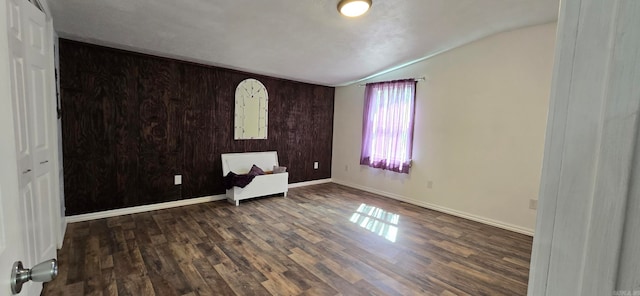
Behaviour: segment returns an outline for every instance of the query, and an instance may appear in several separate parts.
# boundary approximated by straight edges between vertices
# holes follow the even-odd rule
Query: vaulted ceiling
[[[373,0],[373,6],[367,14],[353,19],[339,15],[336,8],[338,0],[119,0],[98,1],[78,0],[49,0],[55,28],[60,37],[146,53],[283,78],[329,86],[346,85],[496,33],[557,20],[559,0]]]

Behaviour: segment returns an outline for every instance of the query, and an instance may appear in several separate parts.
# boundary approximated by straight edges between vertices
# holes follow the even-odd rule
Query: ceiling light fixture
[[[341,0],[338,4],[337,8],[340,13],[345,16],[350,17],[356,17],[361,15],[368,11],[372,4],[372,0]]]

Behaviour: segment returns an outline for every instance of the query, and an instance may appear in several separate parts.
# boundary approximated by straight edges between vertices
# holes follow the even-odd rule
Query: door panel
[[[45,260],[56,257],[56,240],[54,239],[55,223],[53,223],[52,210],[53,203],[51,193],[51,173],[47,172],[36,177],[35,188],[36,195],[35,202],[32,206],[35,215],[33,220],[35,225],[39,225],[39,229],[35,229],[35,234],[37,235],[35,249],[37,254],[36,258],[38,263]]]
[[[28,96],[25,80],[25,48],[23,42],[24,38],[24,34],[22,18],[22,6],[17,2],[11,0],[7,2],[7,9],[9,13],[7,20],[9,43],[9,51],[11,78],[11,89],[13,104],[13,115],[16,132],[15,134],[17,155],[18,159],[18,172],[21,186],[25,186],[29,181],[31,174],[33,161],[31,154],[31,149],[29,131],[29,119],[31,116],[31,103]]]
[[[21,261],[27,265],[25,266],[32,266],[38,263],[36,257],[37,253],[35,247],[32,247],[36,245],[36,233],[35,224],[30,221],[34,221],[33,200],[33,193],[32,184],[30,181],[26,186],[20,188],[21,194],[21,206],[23,221],[29,221],[24,224],[25,228],[24,230],[25,244],[28,248],[24,250],[28,252],[26,255]]]
[[[17,150],[20,159],[25,159],[30,156],[30,152],[29,137],[27,132],[28,128],[27,123],[29,116],[28,112],[29,108],[25,92],[26,92],[23,77],[24,79],[24,58],[21,56],[13,56],[10,62],[10,66],[12,78],[12,97],[14,101],[13,105],[15,122],[17,130],[24,131],[24,133],[18,133],[15,135],[17,143]],[[30,167],[30,163],[20,163],[21,172],[26,170]]]
[[[50,158],[49,132],[49,125],[51,121],[49,109],[51,97],[48,96],[47,73],[46,68],[48,64],[47,50],[45,50],[44,43],[46,28],[45,15],[32,5],[26,5],[24,11],[27,16],[26,25],[26,30],[28,37],[28,41],[24,44],[26,52],[26,59],[28,64],[29,78],[28,76],[29,85],[28,92],[34,104],[32,106],[32,148],[36,165]]]
[[[38,162],[48,159],[49,146],[48,121],[50,123],[49,112],[47,112],[49,103],[44,92],[47,88],[46,83],[46,70],[30,63],[30,90],[36,104],[33,105],[33,134],[33,143],[32,148],[34,152],[34,156]]]

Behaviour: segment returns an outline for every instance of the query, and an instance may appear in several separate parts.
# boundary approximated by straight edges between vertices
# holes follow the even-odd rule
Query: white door
[[[23,261],[25,267],[31,267],[43,260],[55,258],[55,239],[53,233],[54,224],[51,195],[53,186],[50,164],[54,161],[48,151],[51,144],[48,124],[51,120],[48,110],[52,107],[47,103],[48,90],[47,55],[50,48],[47,44],[45,18],[43,13],[24,0],[2,0],[0,15],[6,16],[6,23],[2,22],[1,29],[8,34],[0,34],[0,98],[2,105],[0,116],[0,157],[2,161],[0,167],[0,223],[0,295],[10,295],[9,274],[14,261]],[[42,288],[42,283],[27,283],[20,295],[39,295]]]
[[[0,3],[0,16],[7,20],[0,23],[0,99],[2,108],[0,108],[0,158],[2,165],[0,165],[0,276],[0,295],[10,295],[10,272],[14,261],[26,259],[26,254],[23,241],[25,228],[21,221],[18,174],[19,168],[17,161],[16,147],[20,147],[20,143],[24,145],[27,139],[20,139],[16,141],[14,130],[14,115],[19,122],[20,114],[14,114],[12,95],[12,87],[16,81],[12,80],[10,73],[20,68],[12,64],[21,62],[10,58],[8,39],[8,35],[19,33],[21,29],[21,13],[19,8],[5,0]],[[24,164],[20,162],[20,170]],[[26,113],[26,108],[23,108],[23,113]],[[9,34],[3,32],[14,32]],[[12,47],[12,52],[16,49]]]
[[[24,32],[26,37],[23,41],[26,53],[26,92],[31,108],[28,135],[31,140],[32,170],[32,176],[26,178],[32,182],[33,192],[29,201],[25,200],[23,207],[26,217],[32,215],[30,222],[34,230],[29,240],[31,251],[30,257],[33,264],[55,257],[57,239],[54,235],[57,231],[53,214],[57,207],[53,199],[53,185],[58,181],[53,179],[52,165],[57,162],[53,158],[52,151],[51,116],[52,100],[53,96],[50,92],[49,54],[52,48],[46,35],[48,31],[44,13],[26,1],[22,1]]]

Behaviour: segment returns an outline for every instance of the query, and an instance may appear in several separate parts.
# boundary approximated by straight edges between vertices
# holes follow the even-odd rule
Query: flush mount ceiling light
[[[361,15],[365,13],[369,9],[372,4],[372,0],[341,0],[338,4],[337,8],[340,13],[348,17],[356,17]]]

